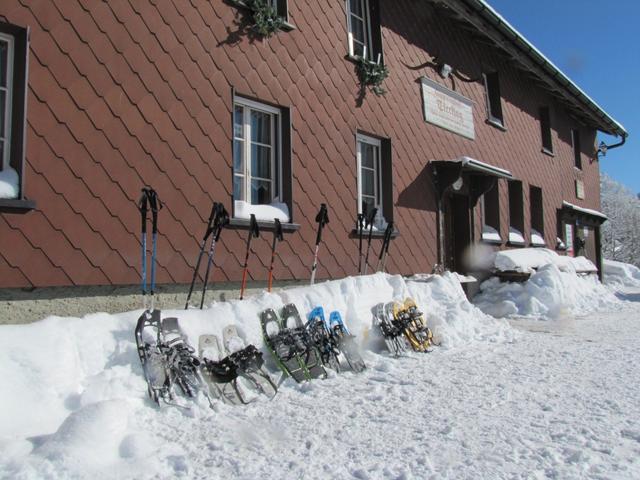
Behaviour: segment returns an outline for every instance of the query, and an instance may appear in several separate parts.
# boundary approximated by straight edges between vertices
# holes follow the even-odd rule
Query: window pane
[[[0,90],[0,138],[6,138],[5,124],[6,106],[6,90]]]
[[[0,87],[7,87],[8,58],[8,42],[0,40]]]
[[[353,44],[353,55],[356,57],[363,57],[364,53],[364,45],[354,40]]]
[[[251,180],[251,203],[255,205],[256,204],[267,204],[271,203],[272,196],[271,195],[271,182],[262,180]]]
[[[352,34],[355,39],[365,44],[365,30],[363,21],[352,16],[351,19]]]
[[[234,200],[245,200],[244,189],[244,176],[234,175],[233,186],[233,194]]]
[[[362,195],[368,195],[375,196],[374,185],[374,171],[370,170],[362,169]]]
[[[271,148],[253,144],[251,146],[251,177],[267,178],[271,179]]]
[[[373,198],[369,197],[363,197],[362,200],[362,213],[368,214],[369,211],[370,213],[375,206],[375,202]]]
[[[234,137],[240,138],[244,138],[244,114],[243,116],[244,109],[240,106],[236,106],[234,114]]]
[[[364,17],[364,14],[362,6],[362,0],[350,0],[350,9],[351,13],[360,17]]]
[[[251,133],[252,141],[267,144],[271,144],[271,115],[267,113],[253,110],[251,110]]]
[[[234,173],[244,173],[245,168],[244,167],[243,155],[244,151],[244,145],[245,145],[244,141],[234,140],[234,148],[233,146],[234,154],[234,163],[233,167],[234,169]]]
[[[361,143],[361,164],[363,167],[374,168],[374,149],[377,148],[372,145],[365,143]]]

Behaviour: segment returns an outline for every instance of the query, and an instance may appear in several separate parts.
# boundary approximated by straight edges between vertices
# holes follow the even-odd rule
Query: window
[[[357,137],[357,158],[358,180],[357,190],[358,194],[358,208],[357,213],[368,213],[374,208],[378,209],[375,219],[374,226],[379,229],[385,229],[387,221],[392,221],[392,197],[391,148],[389,139],[379,139],[358,133]]]
[[[523,233],[524,229],[523,206],[522,183],[519,181],[514,180],[508,182],[509,206],[509,243],[515,245],[524,245],[524,238]]]
[[[382,44],[380,27],[379,8],[379,0],[347,0],[348,50],[351,57],[362,57],[374,61],[382,61]]]
[[[545,246],[544,233],[544,224],[543,205],[542,192],[541,188],[534,186],[530,186],[530,207],[531,229],[531,244],[534,246]]]
[[[12,87],[14,44],[14,40],[12,36],[0,33],[0,152],[1,166],[3,170],[9,168],[10,151],[11,125]]]
[[[234,104],[233,127],[233,182],[234,214],[235,218],[248,218],[252,212],[258,219],[272,221],[276,217],[285,222],[290,221],[288,196],[282,193],[283,164],[282,160],[283,154],[282,128],[283,110],[278,108],[236,96]],[[256,208],[257,206],[269,206],[273,208]],[[290,157],[288,157],[288,165],[290,168]]]
[[[485,88],[486,92],[487,116],[489,122],[504,127],[504,121],[501,102],[501,98],[498,73],[496,72],[484,74]]]
[[[573,149],[574,157],[574,164],[577,169],[582,169],[581,152],[580,137],[580,133],[578,129],[572,129],[571,132]]]
[[[553,146],[551,128],[550,115],[550,111],[549,107],[540,107],[540,122],[542,142],[542,150],[546,153],[553,154]]]
[[[34,203],[24,199],[24,186],[23,177],[27,75],[28,29],[5,23],[0,22],[0,208],[19,208],[30,209],[34,207]]]
[[[484,193],[482,197],[481,204],[483,225],[482,234],[482,240],[490,242],[501,243],[502,241],[500,234],[500,219],[499,196],[499,189],[498,180],[496,179],[494,184],[491,189]]]

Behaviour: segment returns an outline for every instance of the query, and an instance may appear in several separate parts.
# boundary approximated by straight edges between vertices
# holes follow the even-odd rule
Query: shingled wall
[[[451,159],[466,155],[509,170],[525,184],[525,225],[529,225],[528,183],[543,188],[546,241],[555,246],[556,212],[563,199],[590,208],[599,208],[598,166],[592,155],[595,130],[582,128],[583,172],[574,171],[570,131],[576,124],[563,107],[489,46],[482,44],[427,2],[411,0],[382,1],[382,30],[385,59],[390,71],[382,98],[368,93],[360,103],[354,63],[347,59],[346,7],[343,1],[289,0],[290,21],[296,28],[265,40],[253,40],[237,30],[242,11],[222,0],[5,0],[0,3],[0,20],[31,28],[25,179],[25,195],[38,206],[27,214],[0,213],[0,287],[135,284],[139,277],[139,219],[135,204],[142,185],[153,185],[164,202],[160,223],[158,283],[188,283],[212,200],[223,201],[230,211],[232,202],[232,91],[292,109],[293,213],[300,230],[287,234],[277,253],[275,279],[308,278],[316,227],[314,217],[321,201],[329,204],[331,220],[322,245],[318,278],[339,277],[356,273],[358,243],[350,237],[356,210],[356,131],[391,138],[393,161],[394,219],[401,235],[393,241],[388,271],[405,274],[430,270],[436,262],[436,222],[434,197],[427,166],[430,160]],[[475,142],[423,122],[419,77],[425,75],[474,100]],[[216,280],[240,279],[246,231],[228,230],[218,248]],[[486,66],[500,70],[506,132],[486,124],[484,89],[479,76]],[[544,103],[551,104],[555,157],[542,154],[537,110]],[[271,235],[267,234],[255,242],[250,274],[252,279],[266,279]],[[436,54],[457,69],[467,81],[440,78],[433,68],[422,65]],[[502,233],[505,239],[508,226],[507,193],[504,183],[501,187]],[[573,183],[577,174],[585,180],[586,200],[576,200]]]

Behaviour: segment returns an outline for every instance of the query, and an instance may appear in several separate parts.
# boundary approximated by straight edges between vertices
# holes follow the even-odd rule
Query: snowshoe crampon
[[[271,398],[273,398],[277,392],[277,386],[264,366],[263,354],[255,346],[251,344],[247,346],[243,339],[239,335],[234,325],[229,325],[223,329],[223,342],[229,358],[231,362],[235,365],[237,373],[248,381],[253,388]]]
[[[238,374],[236,366],[228,357],[223,355],[217,335],[200,335],[198,345],[199,355],[202,360],[201,368],[202,376],[206,384],[211,395],[233,405],[237,405],[247,403],[239,389],[237,382]]]
[[[333,369],[338,373],[340,370],[340,363],[338,357],[340,353],[336,340],[332,335],[325,318],[323,308],[319,306],[313,309],[308,316],[308,321],[305,327],[307,331],[307,335],[309,340],[320,354],[321,361],[326,366]]]

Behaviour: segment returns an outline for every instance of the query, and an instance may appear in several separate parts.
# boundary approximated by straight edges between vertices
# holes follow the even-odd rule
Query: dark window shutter
[[[383,206],[383,211],[384,217],[387,222],[393,221],[393,175],[392,160],[391,139],[381,139],[381,162],[382,184]]]
[[[370,20],[371,36],[373,55],[371,55],[371,60],[376,61],[379,53],[381,56],[381,63],[384,63],[384,57],[382,43],[381,25],[380,0],[369,0],[369,16]]]
[[[501,96],[499,82],[499,77],[497,72],[493,72],[485,75],[485,81],[487,92],[489,116],[490,120],[496,120],[503,124],[503,115],[501,103]]]
[[[281,184],[283,202],[288,206],[290,214],[290,222],[294,223],[292,184],[292,127],[291,108],[282,108],[281,113],[282,137],[282,152],[281,156],[282,162],[282,186]]]
[[[288,1],[286,0],[276,0],[276,6],[278,15],[285,19],[285,21],[289,21],[288,12]]]
[[[541,132],[543,148],[551,153],[553,150],[552,137],[551,132],[550,111],[549,107],[540,107],[540,120]]]
[[[578,129],[572,130],[572,135],[574,155],[574,164],[578,169],[582,169],[581,154],[580,133]]]

